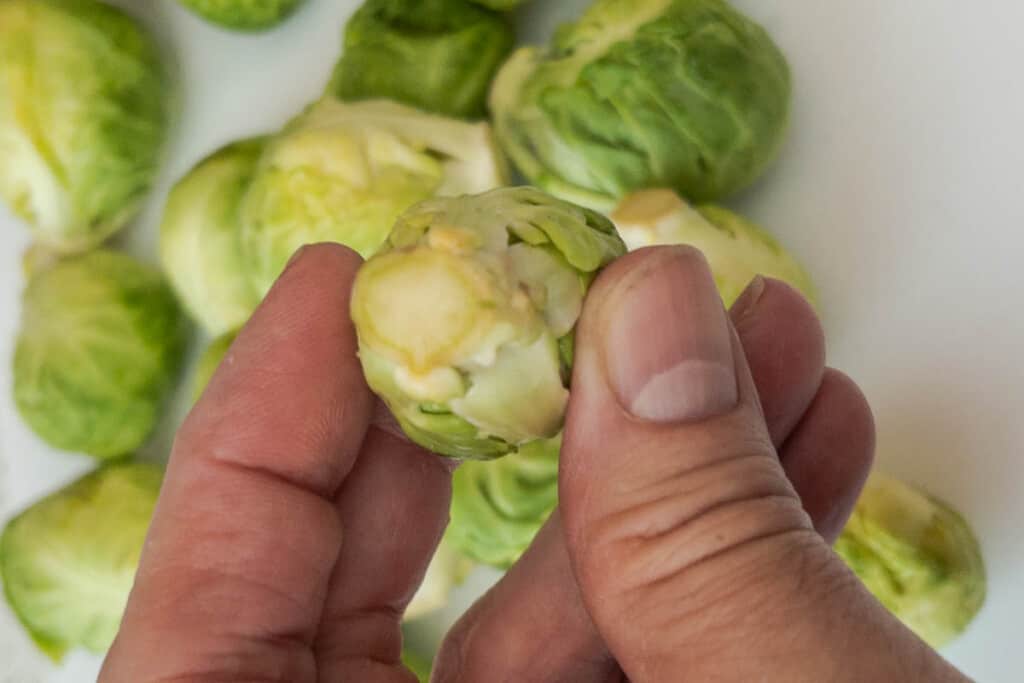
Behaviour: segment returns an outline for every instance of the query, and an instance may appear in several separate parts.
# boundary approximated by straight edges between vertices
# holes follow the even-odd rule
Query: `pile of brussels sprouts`
[[[693,244],[706,253],[727,306],[759,272],[788,282],[815,301],[808,273],[769,233],[721,205],[769,169],[785,139],[792,92],[788,62],[765,30],[722,0],[597,0],[578,20],[560,28],[550,44],[517,49],[511,12],[522,0],[366,0],[343,30],[343,53],[322,95],[277,132],[214,149],[168,193],[160,229],[159,269],[117,250],[110,239],[132,222],[155,182],[179,91],[152,36],[134,18],[97,0],[0,0],[0,196],[35,236],[26,259],[22,320],[14,360],[14,400],[27,426],[52,447],[94,457],[99,468],[9,520],[0,539],[0,567],[6,598],[40,648],[57,659],[74,646],[102,652],[116,633],[160,485],[162,467],[133,461],[176,391],[193,328],[211,341],[187,389],[197,398],[232,342],[298,246],[323,240],[346,244],[367,259],[356,280],[351,309],[368,384],[390,408],[410,439],[439,454],[464,460],[455,475],[451,525],[409,618],[440,608],[473,562],[506,569],[518,559],[557,503],[558,456],[573,357],[573,334],[589,286],[600,269],[629,250],[656,244]],[[899,482],[876,475],[836,549],[884,603],[931,643],[940,645],[964,629],[984,601],[985,577],[977,542],[965,522],[947,506]],[[230,30],[270,29],[298,10],[302,0],[179,0],[196,15]],[[511,187],[514,169],[529,186]]]

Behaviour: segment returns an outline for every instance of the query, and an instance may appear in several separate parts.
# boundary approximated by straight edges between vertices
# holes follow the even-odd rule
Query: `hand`
[[[851,381],[824,366],[824,338],[812,310],[780,282],[757,280],[726,317],[702,257],[685,247],[637,251],[612,265],[596,283],[580,324],[573,389],[562,458],[561,506],[518,565],[460,621],[443,646],[434,675],[436,681],[803,680],[964,680],[878,606],[827,547],[842,527],[870,466],[874,433],[867,404]],[[179,435],[122,629],[100,675],[103,682],[348,681],[414,681],[400,665],[401,614],[421,579],[447,519],[451,468],[373,420],[375,401],[362,380],[348,308],[349,287],[360,260],[342,247],[318,246],[300,251],[241,335]]]

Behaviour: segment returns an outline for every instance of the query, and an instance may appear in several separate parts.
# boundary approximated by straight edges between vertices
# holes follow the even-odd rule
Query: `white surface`
[[[1024,22],[1024,5],[1008,0],[990,0],[969,6],[953,0],[914,3],[883,0],[746,0],[737,3],[768,26],[791,59],[797,88],[792,138],[777,169],[737,203],[771,229],[807,263],[820,286],[833,363],[858,379],[877,410],[881,461],[890,469],[948,499],[972,521],[982,541],[990,574],[990,595],[984,611],[969,632],[944,653],[978,681],[1020,681],[1018,629],[1024,602],[1024,541],[1016,527],[1024,517],[1024,460],[1019,456],[1024,437],[1024,369],[1016,355],[1024,348],[1024,318],[1017,309],[1024,287],[1024,175],[1024,90],[1019,85],[1024,46],[1017,33]],[[169,2],[124,2],[158,27],[179,60],[184,88],[182,117],[160,187],[126,243],[137,253],[152,259],[159,213],[168,184],[220,143],[276,128],[320,92],[336,57],[340,29],[356,1],[313,0],[282,29],[258,37],[231,35],[203,24]],[[19,257],[27,242],[26,230],[0,210],[0,518],[89,468],[88,459],[50,451],[19,421],[10,399],[10,361],[21,285]],[[0,607],[0,683],[81,682],[95,679],[97,659],[76,653],[59,672],[44,664]],[[569,18],[586,0],[539,0],[525,15],[530,38],[543,34],[554,17]],[[177,418],[171,418],[146,452],[154,458],[164,455]],[[484,586],[488,575],[477,575],[471,590]],[[439,630],[454,609],[431,622]]]

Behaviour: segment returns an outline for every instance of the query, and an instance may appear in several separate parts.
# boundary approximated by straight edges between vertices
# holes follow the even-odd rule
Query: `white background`
[[[1024,515],[1022,444],[1024,440],[1024,368],[1017,356],[1024,348],[1024,317],[1019,308],[1024,286],[1024,39],[1024,5],[1008,0],[901,2],[878,0],[747,0],[737,3],[771,30],[790,58],[796,85],[792,136],[780,163],[764,181],[734,203],[775,232],[809,267],[820,288],[832,362],[859,380],[877,411],[880,461],[889,469],[949,500],[972,522],[984,546],[990,577],[989,601],[970,631],[944,653],[978,681],[1021,681],[1019,626],[1024,604],[1024,541],[1018,528]],[[258,37],[227,34],[201,23],[169,2],[123,2],[155,27],[177,57],[182,81],[182,110],[175,141],[149,208],[123,241],[135,252],[152,260],[161,203],[170,182],[223,142],[275,129],[320,92],[337,55],[341,27],[356,1],[314,0],[281,29]],[[21,290],[20,255],[29,242],[26,230],[0,209],[0,519],[91,467],[84,457],[53,452],[20,423],[10,399],[10,362]],[[80,682],[94,679],[98,659],[75,653],[59,672],[38,657],[4,608],[0,606],[0,683]],[[524,15],[524,34],[534,39],[587,3],[583,0],[538,0]],[[145,450],[148,457],[164,457],[180,409]],[[435,641],[454,608],[420,628],[420,638]],[[460,594],[460,603],[492,577],[482,572]]]

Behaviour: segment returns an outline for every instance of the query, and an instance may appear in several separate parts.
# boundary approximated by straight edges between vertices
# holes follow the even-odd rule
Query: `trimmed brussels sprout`
[[[557,505],[560,436],[550,440],[536,441],[521,448],[519,452],[495,462],[465,462],[456,470],[453,480],[453,495],[448,536],[453,546],[466,555],[482,563],[504,569],[515,563],[527,548]]]
[[[303,0],[180,0],[182,5],[204,19],[225,28],[242,31],[259,31],[271,28],[281,23],[296,10]]]
[[[472,562],[458,553],[446,534],[433,557],[419,589],[407,607],[404,616],[405,621],[415,620],[445,607],[448,603],[452,590],[463,582],[473,567]]]
[[[8,603],[40,648],[53,659],[60,660],[68,650],[80,647],[99,653],[108,649],[116,635],[126,605],[161,484],[163,470],[154,464],[120,463],[101,468],[33,505],[9,522],[0,537],[0,570]]]
[[[726,306],[731,306],[755,276],[764,275],[784,281],[800,291],[812,304],[816,299],[815,289],[807,272],[772,236],[756,225],[727,209],[712,205],[692,207],[670,190],[643,190],[627,196],[611,216],[623,240],[630,250],[656,245],[688,244],[700,249],[706,257],[713,272],[719,292]]]
[[[552,438],[561,430],[567,401],[572,337],[588,286],[599,269],[626,251],[609,220],[597,213],[547,196],[534,188],[506,188],[475,196],[430,200],[411,208],[398,222],[381,252],[363,265],[354,283],[351,312],[359,336],[360,356],[369,385],[386,402],[410,439],[429,449],[455,458],[490,459],[506,455],[532,442]]]
[[[155,179],[169,125],[168,78],[153,40],[135,21],[119,10],[92,0],[5,0],[0,3],[0,195],[32,228],[36,239],[48,248],[65,253],[86,250],[100,244],[133,218]]]
[[[565,199],[605,212],[630,191],[652,187],[670,187],[693,201],[714,201],[730,195],[755,180],[777,155],[789,120],[790,78],[786,61],[765,31],[722,0],[598,0],[577,23],[562,27],[549,48],[526,47],[516,52],[501,70],[492,88],[491,105],[498,139],[517,167],[534,185]]]
[[[507,177],[504,164],[492,141],[490,126],[484,123],[472,124],[425,113],[384,99],[344,104],[329,96],[310,109],[267,146],[242,206],[242,248],[257,296],[265,295],[294,252],[304,244],[326,241],[340,242],[368,258],[383,244],[395,220],[407,207],[433,196],[451,196],[484,191],[502,185]]]
[[[218,337],[209,344],[200,358],[194,372],[192,384],[192,399],[193,403],[199,400],[220,364],[237,337],[238,331],[236,330]]]
[[[343,55],[335,71],[329,91],[347,101],[381,98],[390,99],[443,115],[464,118],[483,118],[486,114],[486,97],[492,78],[513,47],[514,35],[511,25],[505,17],[464,0],[367,0],[346,26]]]
[[[39,436],[56,448],[108,458],[126,455],[142,444],[155,426],[165,398],[174,383],[187,342],[187,326],[172,293],[159,272],[117,252],[100,250],[64,260],[37,274],[30,281],[23,299],[22,323],[14,358],[14,399],[23,418]]]
[[[946,504],[889,476],[875,473],[869,480],[850,520],[835,546],[837,552],[881,603],[932,647],[941,647],[965,630],[982,606],[986,595],[986,575],[979,544],[965,520]]]
[[[225,147],[200,163],[175,185],[169,194],[161,226],[160,253],[164,269],[185,309],[212,335],[219,335],[242,326],[256,307],[258,300],[245,269],[241,253],[239,208],[265,143],[264,139],[252,139]]]

